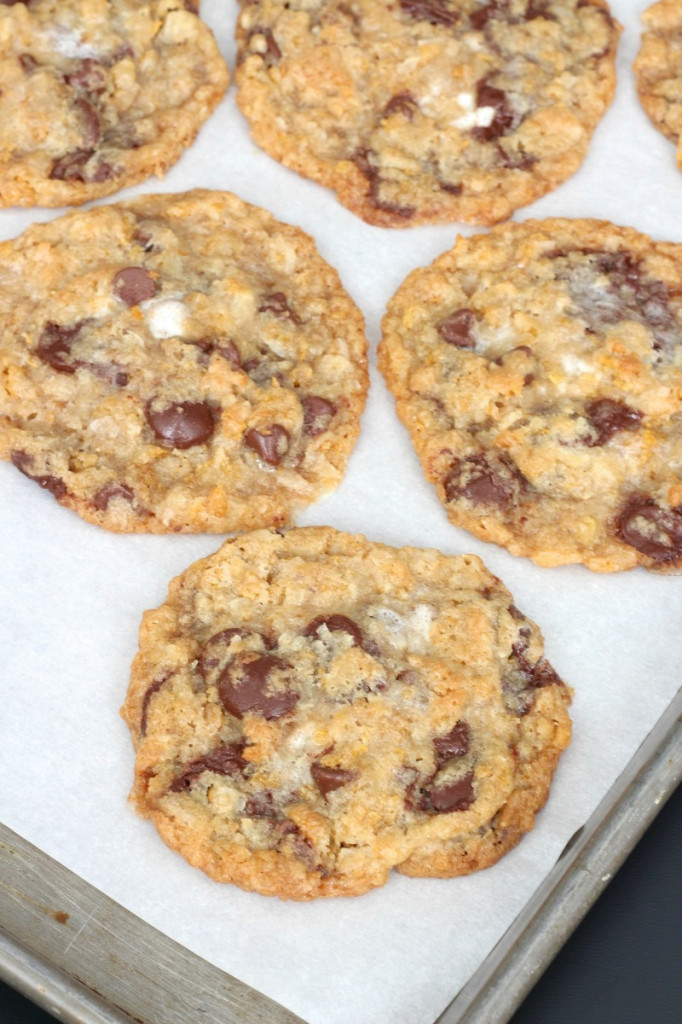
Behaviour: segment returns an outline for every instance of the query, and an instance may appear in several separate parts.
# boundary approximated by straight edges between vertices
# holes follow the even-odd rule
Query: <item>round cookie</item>
[[[457,243],[429,267],[412,272],[390,302],[383,324],[379,363],[426,472],[453,523],[547,567],[579,561],[595,571],[625,570],[637,565],[661,572],[678,572],[682,564],[682,246],[655,242],[638,232],[599,221],[550,219],[503,226]]]
[[[185,194],[148,196],[126,203],[73,212],[0,245],[0,455],[89,521],[118,532],[223,532],[288,522],[295,511],[336,487],[357,437],[368,384],[363,317],[342,287],[336,272],[323,261],[309,236],[227,193],[198,190]]]
[[[210,29],[198,18],[199,0],[25,0],[3,1],[0,13],[0,206],[45,206],[77,205],[155,176],[161,176],[181,155],[224,94],[230,77]]]
[[[682,170],[682,3],[677,0],[660,0],[642,13],[644,28],[639,52],[634,63],[638,95],[645,111],[658,130],[677,145],[677,164]]]
[[[491,225],[563,183],[582,164],[593,131],[613,96],[615,52],[620,29],[602,0],[347,0],[251,0],[244,2],[238,24],[237,99],[258,145],[286,166],[335,190],[341,202],[371,224],[392,228],[451,220]]]
[[[492,865],[534,825],[534,815],[545,802],[558,758],[570,740],[569,691],[544,657],[540,630],[515,607],[509,593],[475,556],[445,556],[434,550],[397,549],[322,526],[285,531],[261,530],[226,541],[217,553],[196,563],[171,583],[166,604],[145,614],[123,714],[136,746],[135,780],[131,798],[141,815],[151,818],[166,843],[213,878],[265,894],[295,899],[358,894],[385,883],[392,868],[413,876],[450,877]]]

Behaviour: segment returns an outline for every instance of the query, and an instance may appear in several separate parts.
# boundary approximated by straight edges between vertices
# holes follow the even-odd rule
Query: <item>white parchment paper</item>
[[[0,707],[0,817],[6,824],[157,928],[315,1024],[431,1024],[488,954],[544,878],[573,832],[586,820],[674,696],[680,681],[682,585],[679,577],[657,578],[641,571],[601,577],[579,567],[543,570],[450,526],[422,473],[381,379],[375,371],[361,438],[339,491],[301,516],[299,524],[328,524],[397,545],[435,546],[448,553],[476,552],[512,591],[518,606],[542,625],[548,657],[574,690],[574,741],[562,760],[548,804],[530,835],[498,865],[480,874],[449,881],[393,879],[384,888],[358,898],[290,905],[213,883],[164,847],[150,824],[138,819],[125,801],[132,777],[132,746],[117,710],[124,698],[141,612],[164,601],[168,580],[195,559],[218,548],[220,537],[117,537],[86,524],[6,463],[0,466],[0,617],[2,697]],[[253,146],[231,90],[194,145],[167,177],[113,197],[197,187],[228,189],[310,232],[365,314],[373,364],[381,316],[388,299],[409,271],[450,247],[461,225],[391,231],[369,227],[341,208],[331,193],[281,168]],[[617,99],[600,124],[584,167],[560,189],[518,214],[518,219],[554,215],[599,217],[635,227],[659,239],[682,241],[682,175],[675,168],[673,146],[654,130],[639,107],[630,68],[639,42],[639,16],[645,0],[613,0],[612,8],[625,29],[620,49]],[[236,2],[204,0],[203,11],[232,67]],[[49,220],[62,211],[0,211],[0,237],[13,237],[34,220]]]

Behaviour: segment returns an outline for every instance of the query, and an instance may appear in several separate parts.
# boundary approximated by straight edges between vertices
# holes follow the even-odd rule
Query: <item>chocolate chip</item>
[[[101,127],[99,115],[95,108],[89,101],[82,97],[77,97],[74,102],[74,106],[77,110],[83,124],[83,140],[85,147],[89,147],[93,151],[100,139],[101,135]]]
[[[463,190],[461,184],[442,181],[438,181],[438,185],[441,190],[449,194],[456,195],[460,195]]]
[[[505,705],[510,713],[517,716],[524,716],[534,704],[536,690],[551,685],[564,686],[563,681],[545,657],[534,663],[527,657],[532,637],[531,625],[524,624],[519,628],[517,641],[512,644],[508,664],[501,681],[502,694]]]
[[[112,286],[115,295],[127,305],[131,307],[135,306],[154,297],[158,290],[158,284],[152,274],[143,267],[131,266],[118,271],[113,279]]]
[[[324,432],[328,429],[330,421],[336,413],[337,409],[334,403],[320,396],[312,395],[306,395],[300,399],[304,414],[303,427],[303,433],[309,436],[316,436]]]
[[[198,667],[201,674],[206,679],[210,671],[218,667],[228,654],[231,643],[235,638],[243,639],[251,635],[251,631],[243,627],[230,627],[216,633],[206,642],[198,662]]]
[[[37,355],[54,369],[60,372],[72,374],[83,363],[71,360],[71,346],[75,341],[79,334],[85,321],[70,325],[62,325],[52,321],[47,321],[41,332],[36,350]]]
[[[331,632],[338,631],[346,633],[351,637],[353,644],[360,647],[364,647],[364,636],[362,631],[358,625],[351,619],[341,614],[333,614],[330,616],[318,616],[309,622],[306,627],[302,630],[302,635],[308,637],[317,636],[320,629],[324,626]]]
[[[393,96],[386,105],[383,111],[382,117],[389,117],[395,114],[400,114],[411,122],[419,109],[417,102],[409,91],[404,91]]]
[[[487,80],[483,79],[477,84],[476,99],[476,108],[489,107],[494,108],[494,115],[490,124],[486,126],[480,126],[473,129],[472,133],[477,140],[487,142],[494,141],[516,128],[520,122],[520,118],[514,110],[510,103],[507,95],[504,91],[489,84]]]
[[[234,369],[239,369],[241,366],[241,359],[239,351],[235,343],[232,340],[228,339],[215,345],[215,349],[221,356],[227,360]]]
[[[11,456],[11,461],[20,472],[35,482],[42,488],[49,491],[58,501],[69,493],[63,479],[50,474],[36,475],[28,470],[33,461],[30,455],[22,451],[14,451]]]
[[[93,374],[113,387],[120,388],[127,386],[129,379],[128,373],[122,369],[119,365],[112,363],[83,363]]]
[[[248,32],[246,39],[246,45],[251,49],[251,53],[258,55],[262,58],[266,67],[270,67],[282,58],[282,53],[275,39],[271,29],[267,27],[256,26]],[[265,41],[265,47],[257,46],[250,46],[254,37],[262,37]]]
[[[432,787],[430,791],[430,800],[434,811],[438,813],[447,813],[467,810],[475,800],[474,788],[473,783],[475,778],[472,771],[462,778],[457,780]]]
[[[262,790],[254,793],[246,800],[245,807],[245,814],[250,817],[269,818],[276,818],[278,813],[275,804],[273,793],[269,790]]]
[[[311,775],[316,786],[322,796],[326,797],[328,793],[336,790],[346,785],[355,778],[355,773],[351,771],[337,767],[330,767],[323,765],[318,762],[313,762],[311,766]]]
[[[250,427],[244,435],[244,441],[262,460],[271,465],[276,466],[280,464],[289,447],[289,435],[286,429],[278,424],[273,424],[265,433]]]
[[[586,418],[594,432],[594,437],[587,437],[582,439],[584,444],[588,446],[603,446],[618,432],[623,430],[632,431],[636,430],[640,427],[643,416],[642,412],[632,408],[623,401],[606,398],[595,399],[588,403],[585,409]]]
[[[616,520],[616,533],[621,540],[658,564],[662,565],[679,559],[682,555],[682,508],[667,510],[658,505],[652,498],[645,496],[632,498]]]
[[[389,213],[403,219],[408,219],[414,215],[415,207],[399,204],[383,199],[380,194],[382,186],[382,182],[379,169],[373,165],[371,158],[374,154],[370,149],[358,149],[351,158],[360,171],[365,177],[369,184],[369,196],[375,208]]]
[[[184,766],[182,772],[174,779],[169,788],[172,792],[184,792],[189,790],[197,779],[206,771],[213,772],[217,774],[235,776],[242,774],[247,764],[242,755],[246,744],[242,743],[225,744],[216,748],[207,754]]]
[[[291,666],[286,662],[272,655],[253,653],[239,654],[221,675],[218,684],[218,691],[221,702],[229,713],[239,718],[248,712],[260,714],[267,720],[277,719],[291,712],[299,699],[299,694],[287,688],[277,688],[275,683],[289,683],[288,673]]]
[[[143,737],[146,733],[149,707],[153,697],[174,673],[169,672],[151,683],[145,692],[142,700],[140,724],[140,732]]]
[[[585,320],[588,330],[594,332],[626,319],[641,323],[649,329],[654,336],[653,349],[665,356],[670,356],[682,339],[676,318],[670,306],[670,296],[665,282],[648,276],[643,269],[640,260],[627,250],[603,250],[586,248],[571,250],[559,249],[547,251],[546,257],[560,262],[557,277],[566,280],[569,292],[580,316]]]
[[[95,93],[103,92],[106,88],[106,75],[104,65],[98,61],[91,58],[84,58],[76,69],[66,76],[67,83],[73,87],[84,92]]]
[[[459,12],[452,9],[447,0],[400,0],[401,9],[416,20],[427,21],[432,24],[449,27],[455,25],[459,19]]]
[[[470,746],[470,730],[466,722],[459,720],[449,733],[443,736],[434,738],[434,745],[437,762],[440,765],[453,758],[463,756],[468,753]]]
[[[506,507],[510,505],[525,481],[514,465],[501,456],[493,461],[483,454],[476,454],[454,462],[443,482],[446,500],[451,501],[464,497],[475,505]]]
[[[76,181],[84,182],[87,180],[86,165],[94,154],[94,149],[77,148],[54,160],[49,177],[53,180]]]
[[[499,17],[503,12],[502,5],[494,1],[488,3],[474,10],[470,15],[470,25],[477,31],[482,31],[486,28],[489,21]]]
[[[112,500],[119,498],[127,502],[132,503],[135,496],[133,490],[125,484],[113,482],[105,485],[97,491],[93,498],[93,503],[96,509],[100,511],[105,511]]]
[[[158,439],[164,446],[183,450],[196,445],[206,443],[213,434],[215,426],[213,410],[208,403],[188,401],[174,404],[155,411],[149,402],[145,410],[145,418]]]
[[[30,53],[24,53],[18,56],[18,60],[23,71],[28,74],[35,70],[39,65],[36,59]]]
[[[472,328],[475,321],[474,313],[469,308],[460,308],[451,313],[443,320],[438,323],[436,329],[445,342],[461,349],[475,349],[475,339],[472,334]]]
[[[286,295],[282,292],[274,292],[263,297],[258,307],[258,312],[268,312],[281,319],[287,319],[297,325],[301,322],[298,316],[294,313],[289,305]]]

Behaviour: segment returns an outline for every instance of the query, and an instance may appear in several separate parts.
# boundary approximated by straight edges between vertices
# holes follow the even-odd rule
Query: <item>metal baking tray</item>
[[[0,977],[48,1011],[69,1024],[180,1024],[200,1020],[206,1024],[300,1024],[301,1018],[187,950],[110,899],[9,829],[0,825]],[[682,778],[682,688],[585,825],[570,839],[554,867],[506,934],[434,1024],[505,1024],[623,862]]]

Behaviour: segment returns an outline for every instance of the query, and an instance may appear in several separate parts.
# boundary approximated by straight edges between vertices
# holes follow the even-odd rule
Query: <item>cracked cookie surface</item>
[[[257,0],[243,3],[238,25],[237,100],[249,122],[254,140],[273,157],[302,174],[335,190],[342,203],[370,223],[391,228],[450,220],[487,224],[502,220],[566,180],[582,164],[592,133],[614,94],[614,56],[619,30],[605,3],[582,0],[338,0]]]
[[[379,357],[381,369],[395,397],[398,414],[409,430],[425,472],[454,524],[547,566],[580,561],[595,571],[623,570],[640,565],[657,572],[680,572],[682,561],[682,245],[656,242],[633,230],[598,221],[551,219],[497,227],[488,234],[458,239],[453,250],[409,276],[388,305]]]
[[[73,206],[107,195],[155,175],[161,176],[180,156],[224,94],[230,77],[210,29],[198,18],[198,0],[27,0],[10,3],[6,0],[0,7],[0,206]]]
[[[145,614],[123,713],[137,750],[132,801],[142,815],[151,818],[166,843],[213,878],[265,894],[294,899],[358,894],[385,883],[392,868],[412,876],[451,877],[492,865],[533,826],[535,814],[545,802],[558,758],[570,740],[569,691],[544,656],[540,630],[515,607],[509,593],[475,556],[445,556],[434,550],[389,547],[322,526],[285,531],[263,530],[228,540],[215,554],[196,563],[171,583],[166,604]]]
[[[638,94],[644,110],[656,128],[677,146],[677,165],[682,170],[682,2],[678,0],[661,0],[642,13],[643,29],[640,49],[634,63]]]
[[[184,194],[149,196],[125,203],[70,213],[47,224],[33,226],[16,239],[0,244],[0,455],[90,522],[121,532],[223,532],[288,522],[295,512],[338,486],[356,438],[368,387],[363,317],[308,235],[227,193],[198,190]]]

